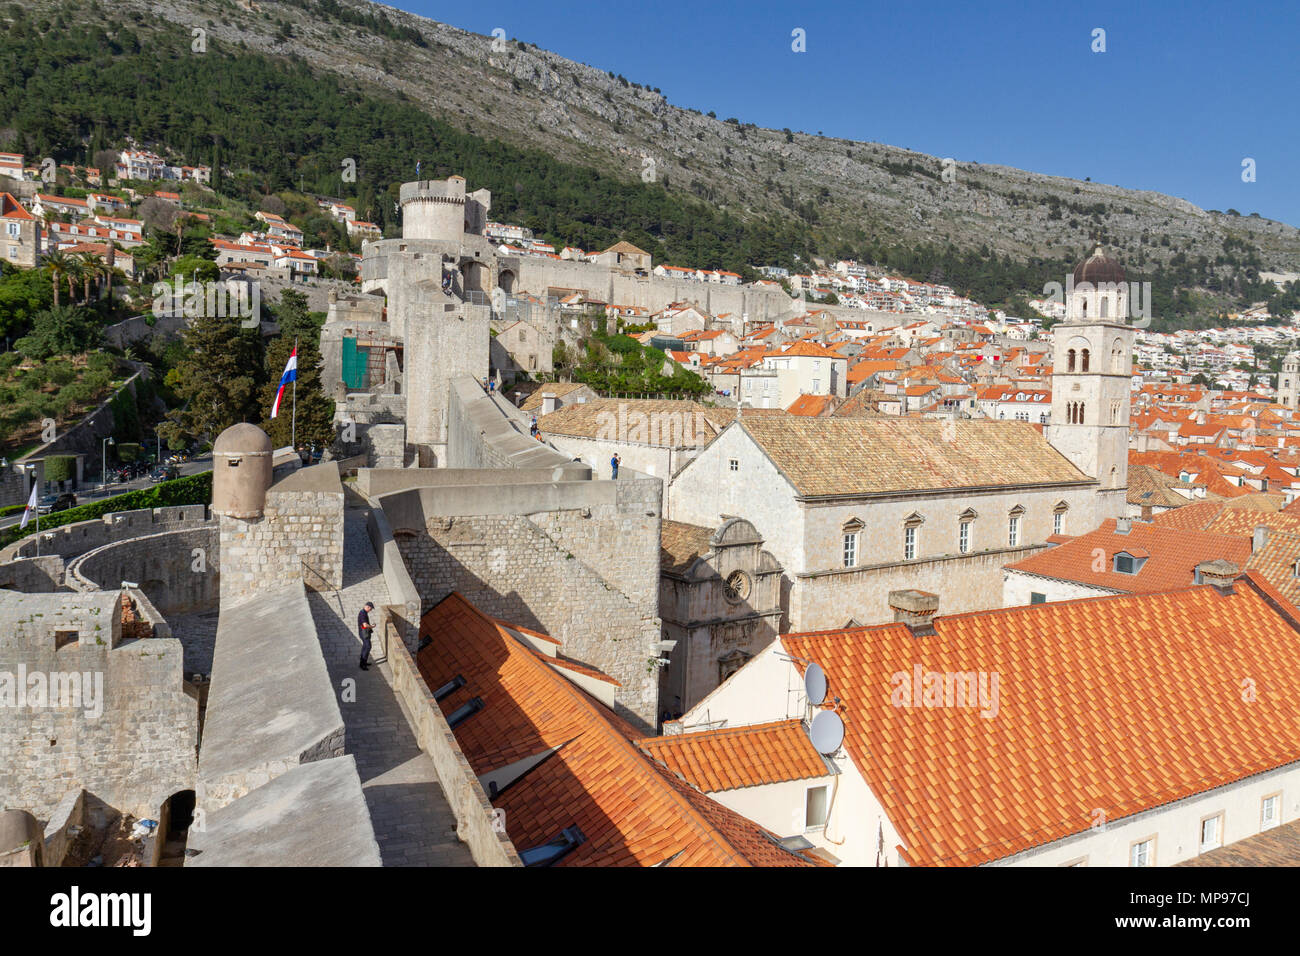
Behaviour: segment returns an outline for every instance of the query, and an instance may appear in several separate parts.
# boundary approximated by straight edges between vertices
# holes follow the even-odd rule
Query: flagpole
[[[295,375],[292,383],[293,389],[293,402],[291,424],[291,446],[296,454],[297,453],[296,442],[296,386],[297,370],[295,367]],[[295,336],[294,349],[295,356],[298,345],[298,340]]]

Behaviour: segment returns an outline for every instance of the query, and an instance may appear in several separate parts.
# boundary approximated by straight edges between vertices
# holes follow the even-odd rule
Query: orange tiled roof
[[[642,739],[639,744],[652,757],[705,793],[710,793],[831,775],[826,763],[813,746],[802,721],[796,719],[749,726]]]
[[[1134,520],[1128,534],[1117,533],[1115,519],[1108,519],[1098,529],[1009,565],[1005,569],[1127,593],[1150,593],[1186,587],[1194,582],[1196,566],[1202,562],[1226,559],[1242,568],[1251,553],[1250,536],[1229,535],[1167,528]],[[1113,571],[1113,558],[1120,552],[1148,558],[1135,575]]]
[[[483,706],[453,728],[460,747],[477,776],[498,771],[522,759],[550,753],[521,776],[505,783],[491,802],[504,812],[508,837],[520,851],[552,841],[564,827],[578,825],[586,840],[555,864],[559,866],[810,866],[816,862],[779,846],[774,835],[675,777],[637,745],[644,735],[551,668],[541,656],[459,594],[454,592],[423,616],[419,632],[433,641],[417,654],[417,665],[428,688],[438,688],[460,674],[467,682],[438,703],[446,715],[477,697]]]
[[[833,693],[844,699],[845,747],[900,834],[902,855],[912,865],[974,865],[991,862],[1089,829],[1099,808],[1110,822],[1300,760],[1300,742],[1293,731],[1300,719],[1300,623],[1277,592],[1255,572],[1246,572],[1228,596],[1207,585],[1150,595],[1120,595],[938,617],[933,636],[917,638],[902,624],[784,636],[781,644],[790,655],[816,662],[825,670]],[[918,668],[926,672],[982,672],[999,675],[996,718],[981,718],[979,707],[894,706],[894,690]],[[1250,675],[1258,691],[1255,701],[1245,704],[1239,675]]]
[[[829,405],[833,404],[832,396],[822,395],[800,395],[786,410],[791,414],[805,416],[819,416],[825,414]]]

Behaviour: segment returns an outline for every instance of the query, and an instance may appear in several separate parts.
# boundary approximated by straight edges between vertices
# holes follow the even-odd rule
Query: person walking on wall
[[[358,624],[359,634],[362,646],[360,658],[360,670],[369,670],[367,661],[371,650],[372,625],[369,616],[369,611],[374,610],[373,602],[367,602],[360,611],[358,615]]]
[[[612,472],[612,479],[618,479],[618,473],[621,462],[620,456],[616,453],[611,459],[610,463]]]

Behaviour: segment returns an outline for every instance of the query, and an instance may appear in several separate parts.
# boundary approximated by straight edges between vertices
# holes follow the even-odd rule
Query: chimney
[[[1137,451],[1140,453],[1144,453],[1148,451],[1149,443],[1149,436],[1144,432],[1142,432],[1137,435]]]
[[[1200,577],[1201,583],[1211,585],[1221,594],[1230,595],[1234,593],[1233,582],[1240,572],[1239,567],[1234,563],[1221,558],[1215,561],[1203,562],[1195,567]]]
[[[1204,410],[1198,410],[1196,413],[1196,425],[1204,425],[1206,422],[1206,414]]]
[[[546,415],[550,414],[556,410],[557,402],[557,396],[549,392],[544,392],[542,397],[541,408],[541,414]]]
[[[1254,528],[1252,536],[1252,554],[1256,553],[1264,548],[1268,541],[1270,530],[1268,526],[1260,525]]]
[[[893,610],[895,623],[904,623],[915,638],[934,634],[933,619],[937,613],[939,605],[939,596],[933,593],[914,589],[890,590],[888,597],[889,606]]]
[[[1118,517],[1116,520],[1115,533],[1125,535],[1130,534],[1132,521],[1131,517]]]

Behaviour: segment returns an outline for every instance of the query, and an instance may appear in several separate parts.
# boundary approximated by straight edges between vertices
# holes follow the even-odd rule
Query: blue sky
[[[1300,34],[1300,4],[1293,0],[1253,4],[1153,2],[919,2],[802,4],[785,2],[707,3],[664,0],[638,5],[583,0],[452,5],[421,0],[398,0],[401,8],[487,36],[493,29],[661,90],[672,103],[767,126],[891,144],[935,155],[1168,193],[1209,209],[1236,209],[1300,226],[1300,72],[1295,45]],[[806,53],[793,53],[791,32],[806,31]],[[1242,182],[1242,161],[1255,160],[1255,182]],[[1096,28],[1105,29],[1105,53],[1091,51]]]

